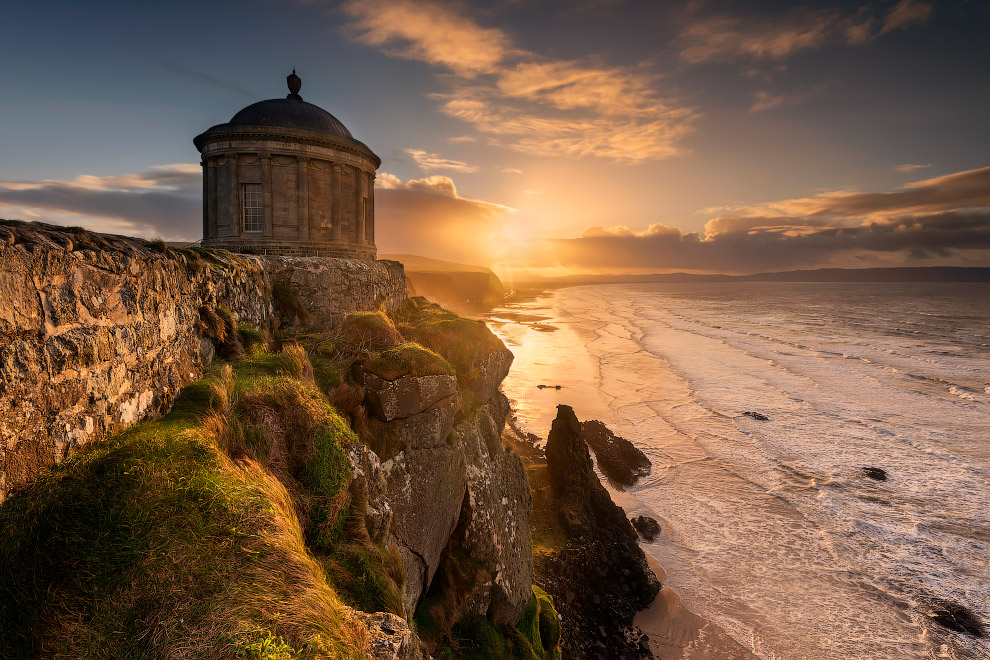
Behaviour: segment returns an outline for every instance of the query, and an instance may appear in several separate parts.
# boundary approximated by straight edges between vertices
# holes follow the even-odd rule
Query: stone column
[[[366,189],[367,180],[366,175],[361,169],[355,167],[356,182],[356,203],[355,212],[356,220],[355,243],[362,245],[366,243],[366,238],[365,234],[366,224],[365,220],[366,214],[366,203],[364,200],[367,194]]]
[[[310,239],[309,218],[308,172],[309,162],[309,158],[297,156],[298,168],[298,193],[297,203],[299,223],[299,238],[305,240]]]
[[[241,236],[243,227],[242,226],[240,194],[240,186],[238,166],[237,162],[238,158],[237,154],[228,156],[228,165],[230,173],[231,188],[230,199],[231,218],[233,233],[234,236]]]
[[[331,241],[340,241],[342,228],[341,215],[341,174],[342,166],[335,162],[332,166],[333,187],[332,216]]]
[[[209,227],[210,223],[209,210],[209,187],[208,183],[209,165],[205,158],[201,163],[203,185],[202,194],[202,210],[203,216],[202,221],[203,231],[202,238],[206,238],[210,236]]]
[[[375,229],[374,196],[376,173],[370,171],[369,192],[368,196],[369,200],[367,228],[366,229],[369,243],[374,245],[375,239]]]
[[[263,153],[260,157],[262,166],[263,209],[264,225],[262,236],[271,237],[273,233],[273,202],[272,179],[272,155]]]

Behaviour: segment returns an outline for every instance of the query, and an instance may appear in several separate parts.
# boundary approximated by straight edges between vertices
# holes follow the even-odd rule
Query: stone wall
[[[212,357],[213,345],[203,334],[199,308],[226,309],[237,320],[270,331],[279,321],[271,295],[273,282],[289,281],[312,313],[310,323],[321,324],[354,309],[396,308],[405,298],[403,267],[395,262],[365,262],[343,259],[255,257],[220,252],[159,250],[139,239],[105,235],[39,224],[0,221],[0,500],[90,442],[164,410],[181,385],[199,376]]]

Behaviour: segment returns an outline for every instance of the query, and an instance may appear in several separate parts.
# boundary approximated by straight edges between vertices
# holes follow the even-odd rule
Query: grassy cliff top
[[[363,626],[328,581],[318,556],[306,547],[314,532],[301,528],[299,512],[329,510],[330,528],[346,513],[339,505],[351,472],[342,448],[355,436],[317,391],[288,371],[277,355],[259,354],[184,388],[171,412],[160,420],[143,423],[104,441],[46,475],[0,508],[0,657],[105,657],[166,657],[364,658],[365,633]]]

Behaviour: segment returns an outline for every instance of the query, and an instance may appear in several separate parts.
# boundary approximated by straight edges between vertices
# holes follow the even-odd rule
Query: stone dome
[[[286,79],[289,93],[285,99],[270,99],[251,104],[237,112],[228,123],[214,126],[192,140],[202,155],[203,179],[203,246],[259,255],[332,257],[375,259],[374,182],[381,159],[363,143],[355,139],[341,122],[324,109],[303,100],[299,93],[301,81],[294,71]]]
[[[273,99],[261,101],[248,106],[236,113],[228,123],[229,126],[266,126],[312,130],[337,136],[353,139],[352,134],[338,119],[325,110],[313,104],[304,101],[296,94],[291,94],[283,99]]]

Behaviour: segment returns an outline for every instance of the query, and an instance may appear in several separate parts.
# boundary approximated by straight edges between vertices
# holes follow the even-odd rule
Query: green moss
[[[467,399],[461,406],[466,409],[474,406],[471,396],[472,384],[479,377],[478,364],[482,359],[495,352],[507,352],[503,343],[480,321],[463,318],[446,310],[437,304],[428,302],[423,298],[415,297],[408,300],[405,307],[397,316],[399,330],[408,338],[441,355],[454,369],[462,388],[462,393]]]
[[[539,629],[542,645],[548,651],[552,651],[558,647],[560,638],[560,628],[559,617],[551,597],[537,585],[533,585],[533,590],[539,604]]]
[[[302,480],[313,492],[328,495],[336,494],[350,479],[351,474],[349,463],[342,445],[357,441],[357,437],[338,414],[327,405],[327,416],[322,422],[324,427],[315,440],[316,454],[307,464],[302,472]]]
[[[472,616],[458,623],[454,628],[452,635],[452,645],[457,653],[457,657],[467,660],[503,660],[510,658],[519,657],[510,652],[510,646],[504,634],[494,625],[482,616]]]
[[[311,354],[310,358],[313,369],[315,382],[318,389],[325,394],[330,392],[334,388],[342,383],[344,375],[344,371],[343,366],[319,354],[315,355]]]
[[[292,502],[283,486],[252,464],[236,464],[226,457],[199,424],[201,416],[210,414],[209,399],[201,383],[183,390],[173,411],[161,420],[144,423],[103,442],[36,481],[32,486],[0,507],[0,621],[0,657],[32,657],[40,647],[52,656],[81,657],[113,651],[108,657],[171,657],[193,648],[204,657],[226,657],[270,633],[294,649],[310,649],[305,656],[358,657],[353,624],[304,546]]]
[[[364,345],[366,349],[379,350],[400,344],[403,340],[390,317],[381,311],[357,311],[349,314],[342,323],[341,328],[345,340],[351,344]]]
[[[257,350],[263,349],[267,344],[264,333],[248,324],[241,322],[237,327],[245,351],[249,356]]]
[[[540,606],[534,593],[516,627],[522,635],[527,641],[532,651],[537,657],[541,657],[544,653],[539,624]]]
[[[406,375],[418,376],[435,375],[454,375],[454,370],[446,360],[439,354],[416,343],[407,342],[372,355],[364,364],[365,371],[375,374],[387,380],[391,380]]]
[[[327,427],[316,437],[316,455],[303,467],[300,480],[313,492],[312,509],[310,516],[309,539],[314,549],[324,552],[331,551],[343,536],[347,512],[344,506],[345,489],[351,478],[350,465],[342,445],[358,440],[352,431],[335,411],[326,420]]]
[[[278,281],[273,284],[272,289],[273,297],[280,314],[285,324],[291,324],[297,322],[305,323],[309,320],[309,315],[308,311],[303,304],[298,294],[288,281]]]
[[[395,554],[373,543],[349,540],[337,545],[333,554],[319,557],[327,569],[328,576],[335,589],[349,605],[366,612],[378,612],[385,611],[404,616],[402,583],[404,575],[401,559]]]

